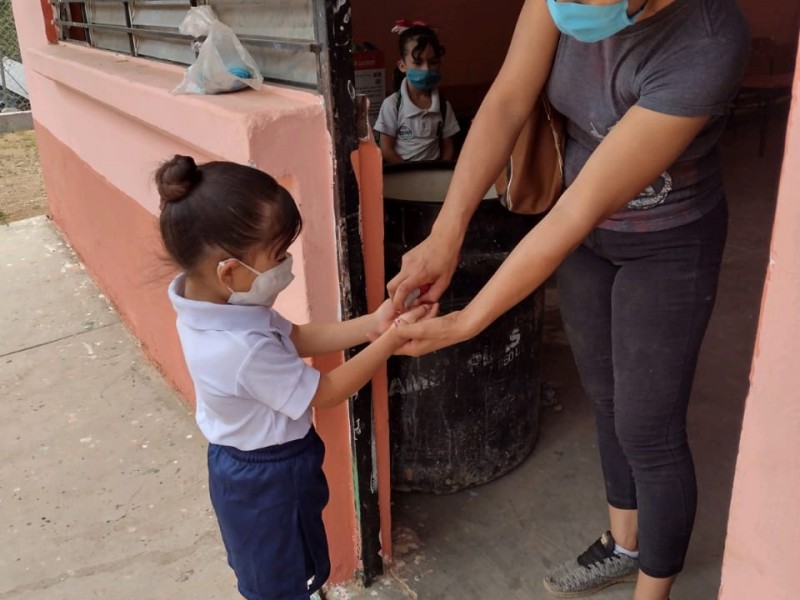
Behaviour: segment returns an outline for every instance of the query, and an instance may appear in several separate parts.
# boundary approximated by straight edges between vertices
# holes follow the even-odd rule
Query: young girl
[[[386,163],[442,159],[451,161],[455,156],[454,137],[460,129],[451,106],[441,99],[436,87],[441,77],[440,66],[445,49],[441,44],[435,31],[426,25],[415,24],[407,28],[401,26],[394,29],[400,32],[399,46],[400,58],[397,65],[400,77],[398,91],[384,100],[374,129],[380,133],[380,145]]]
[[[271,308],[278,294],[292,282],[292,257],[286,251],[301,231],[301,217],[291,195],[269,175],[250,167],[227,162],[214,162],[197,166],[192,158],[178,155],[158,169],[156,180],[161,200],[160,229],[166,249],[182,271],[169,286],[169,297],[178,315],[177,326],[185,358],[196,389],[196,421],[208,441],[209,490],[231,566],[237,576],[240,593],[249,600],[306,600],[326,582],[330,568],[322,511],[328,500],[328,488],[322,469],[324,445],[312,426],[312,408],[328,408],[342,403],[367,382],[388,357],[406,341],[397,325],[435,314],[436,307],[416,307],[395,321],[396,314],[388,300],[373,314],[341,323],[294,325]],[[342,350],[372,340],[371,344],[355,357],[330,373],[320,374],[300,358]]]

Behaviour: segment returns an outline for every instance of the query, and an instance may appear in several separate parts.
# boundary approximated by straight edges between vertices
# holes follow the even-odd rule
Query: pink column
[[[733,494],[722,576],[721,600],[796,600],[800,595],[797,572],[800,561],[800,104],[800,70],[795,77],[794,99],[790,116],[770,261],[751,376],[751,387],[746,408]]]

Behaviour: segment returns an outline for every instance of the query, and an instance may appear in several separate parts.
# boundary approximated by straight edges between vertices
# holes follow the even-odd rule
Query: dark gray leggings
[[[686,414],[699,351],[715,300],[720,266],[727,230],[727,208],[724,201],[698,221],[665,231],[633,233],[596,229],[557,271],[561,309],[567,333],[585,391],[595,407],[600,453],[609,505],[622,509],[638,509],[640,566],[645,574],[663,579],[681,572],[696,513],[697,489],[693,462],[687,439]]]

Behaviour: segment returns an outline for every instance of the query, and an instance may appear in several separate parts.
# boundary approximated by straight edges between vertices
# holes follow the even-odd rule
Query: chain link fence
[[[23,111],[30,110],[30,103],[22,63],[20,49],[11,6],[11,0],[0,0],[0,111]]]

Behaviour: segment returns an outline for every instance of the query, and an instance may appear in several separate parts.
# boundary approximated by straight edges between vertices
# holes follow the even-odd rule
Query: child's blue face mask
[[[413,69],[409,69],[406,74],[408,81],[416,88],[423,91],[428,91],[436,87],[441,79],[441,73],[437,70]]]
[[[603,40],[612,36],[635,23],[638,17],[646,6],[647,1],[632,16],[628,15],[629,1],[625,0],[608,5],[597,5],[581,4],[574,2],[559,2],[555,0],[547,0],[550,13],[556,25],[561,32],[583,42],[589,43]]]

